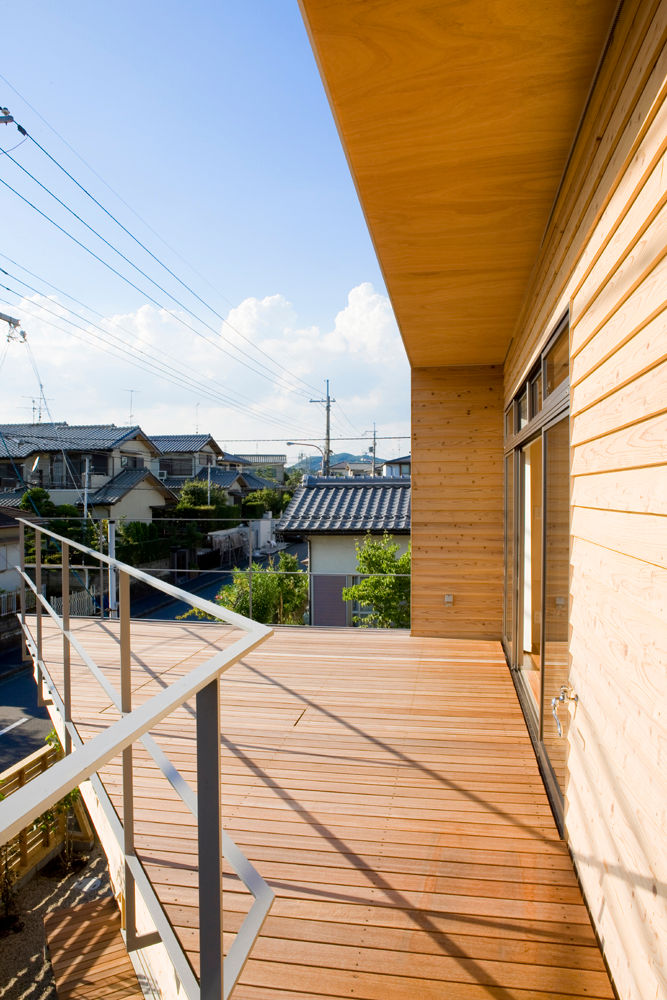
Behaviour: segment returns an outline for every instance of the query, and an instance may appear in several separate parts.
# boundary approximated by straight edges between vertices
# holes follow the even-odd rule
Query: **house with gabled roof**
[[[40,486],[50,492],[55,503],[76,503],[81,500],[85,477],[88,469],[88,489],[94,491],[124,470],[150,468],[160,454],[160,450],[138,425],[131,427],[118,427],[114,425],[72,425],[63,422],[52,424],[0,424],[0,484],[9,489],[21,486]]]
[[[196,476],[199,471],[210,466],[215,466],[225,453],[210,434],[178,435],[151,435],[151,439],[158,447],[161,453],[158,461],[159,477],[173,484],[178,480],[182,483]]]
[[[342,588],[351,584],[357,573],[356,547],[368,536],[390,535],[399,545],[398,554],[403,554],[409,547],[410,535],[411,485],[409,479],[386,479],[379,477],[318,477],[308,476],[297,490],[278,522],[276,532],[286,540],[306,539],[308,546],[308,564],[311,582],[310,624],[321,626],[345,626],[351,624],[352,609],[350,603],[342,600]]]

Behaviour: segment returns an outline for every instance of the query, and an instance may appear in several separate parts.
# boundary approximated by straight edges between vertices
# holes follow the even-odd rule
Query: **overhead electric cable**
[[[164,309],[175,319],[206,342],[250,370],[281,388],[307,396],[306,392],[284,381],[283,377],[273,372],[259,360],[255,362],[266,371],[261,371],[242,357],[231,354],[216,341],[211,340],[173,311],[167,310],[165,306],[143,289],[137,285],[75,237],[0,177],[0,181],[22,200],[100,262],[159,308]],[[197,316],[180,300],[152,278],[84,220],[47,187],[12,157],[8,155],[9,159],[24,173],[87,229],[147,280],[183,309],[189,315],[230,346],[238,355],[242,354],[241,349],[224,337],[212,326]]]
[[[199,397],[204,396],[216,403],[238,411],[293,433],[293,426],[286,421],[258,411],[254,405],[242,400],[238,403],[220,396],[216,396],[200,384],[189,384],[177,376],[172,376],[167,372],[156,369],[151,361],[147,362],[140,358],[128,359],[126,352],[118,346],[104,339],[105,347],[100,344],[95,344],[99,349],[154,376],[162,379]],[[31,302],[32,305],[68,324],[78,331],[78,335],[50,321],[39,318],[39,321],[67,335],[72,336],[90,346],[90,337],[85,335],[88,331],[67,318],[56,313],[39,303]],[[18,296],[20,294],[0,284],[0,287]]]
[[[104,343],[110,343],[107,337],[114,337],[128,350],[142,355],[149,360],[141,366],[154,374],[163,374],[152,369],[156,365],[176,375],[179,380],[185,380],[183,387],[204,395],[216,402],[239,409],[279,426],[292,426],[287,422],[282,420],[256,404],[249,403],[245,397],[227,388],[227,397],[217,389],[207,389],[202,383],[200,374],[191,368],[195,378],[143,350],[137,346],[134,340],[129,342],[119,337],[116,331],[107,331],[79,313],[67,306],[60,306],[82,321],[87,326],[81,327],[38,302],[30,300],[31,304],[55,317],[71,324],[77,329],[87,332],[91,327],[103,334]],[[0,268],[0,272],[38,295],[44,294],[40,289]],[[17,296],[21,294],[6,285],[0,283],[1,288]],[[162,357],[173,357],[163,352]],[[131,332],[126,330],[129,336],[134,336]],[[84,304],[80,303],[85,308],[89,308]],[[207,381],[214,381],[207,377]]]
[[[17,96],[43,123],[76,157],[128,210],[133,215],[172,253],[184,263],[214,291],[227,301],[231,306],[235,304],[218,289],[202,274],[176,250],[114,189],[86,160],[57,129],[54,128],[48,121],[5,77],[0,72],[0,78]],[[268,353],[263,351],[237,330],[227,319],[222,319],[225,323],[248,343],[257,350],[261,351],[277,365],[281,367],[279,362],[275,361]],[[42,151],[79,186],[94,200],[93,196],[74,179],[43,147],[39,146]],[[316,392],[319,390],[303,380],[298,376],[294,375],[303,385]],[[27,131],[21,127],[26,138],[30,138],[36,145],[39,145]],[[169,270],[163,262],[159,261],[167,270]],[[217,315],[216,310],[211,310]],[[130,232],[129,234],[135,239]],[[140,241],[136,241],[142,245]],[[116,221],[115,217],[111,216]]]
[[[27,138],[59,169],[104,213],[126,234],[198,301],[214,315],[223,322],[255,350],[264,355],[271,363],[302,383],[309,391],[318,391],[288,369],[243,334],[229,322],[227,318],[219,312],[196,292],[189,284],[184,281],[121,222],[83,185],[22,126],[16,123],[19,132]]]

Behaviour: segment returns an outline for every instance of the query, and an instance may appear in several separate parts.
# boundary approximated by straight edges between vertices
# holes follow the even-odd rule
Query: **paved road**
[[[53,726],[46,710],[37,706],[37,690],[30,669],[4,680],[0,679],[0,772],[43,746],[45,737]]]

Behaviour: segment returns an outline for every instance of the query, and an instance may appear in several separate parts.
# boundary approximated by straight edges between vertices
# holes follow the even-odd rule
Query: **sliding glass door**
[[[505,470],[505,580],[503,641],[525,715],[557,816],[561,813],[567,779],[567,709],[559,702],[560,735],[551,702],[568,682],[569,502],[569,382],[566,364],[568,331],[566,326],[558,331],[507,412]]]

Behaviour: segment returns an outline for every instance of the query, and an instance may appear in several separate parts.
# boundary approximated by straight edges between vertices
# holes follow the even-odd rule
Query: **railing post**
[[[71,712],[71,650],[69,633],[70,629],[70,567],[69,544],[63,542],[61,549],[61,566],[62,615],[63,631],[63,700],[65,712],[65,738],[64,751],[67,756],[72,751],[71,736],[68,726],[72,719]]]
[[[219,716],[219,678],[217,677],[198,692],[196,698],[198,835],[200,966],[200,1000],[221,1000],[223,984],[222,895],[221,770]]]
[[[19,563],[21,572],[20,581],[20,610],[22,661],[25,663],[29,661],[30,657],[25,634],[26,610],[26,587],[24,575],[26,566],[25,553],[25,527],[22,521],[19,525]]]
[[[44,706],[42,690],[41,664],[43,659],[42,652],[42,606],[39,598],[42,593],[42,535],[40,529],[35,525],[35,585],[37,593],[36,598],[36,637],[37,659],[36,667],[37,701],[39,708]]]
[[[133,749],[131,745],[123,750],[122,757],[123,825],[125,868],[125,904],[127,950],[134,950],[136,939],[136,915],[135,882],[126,858],[134,854],[134,813],[133,790]],[[121,571],[119,575],[120,650],[121,696],[121,712],[126,714],[132,711],[131,684],[131,645],[130,622],[130,579],[127,573]]]
[[[104,598],[105,588],[104,584],[105,574],[105,568],[104,563],[100,561],[100,567],[99,571],[100,579],[99,592],[100,590],[100,617],[104,619]],[[98,528],[98,543],[100,553],[103,553],[104,543],[104,532],[102,520],[100,520]]]

